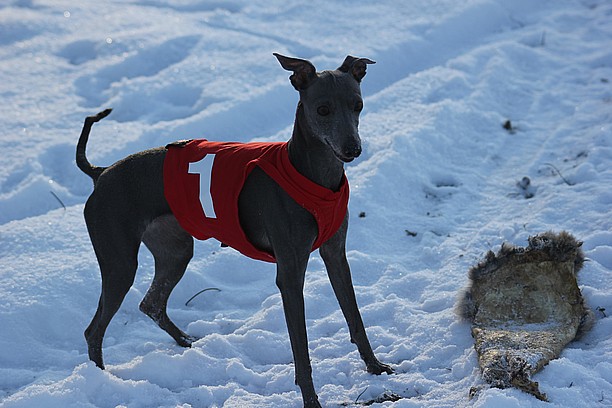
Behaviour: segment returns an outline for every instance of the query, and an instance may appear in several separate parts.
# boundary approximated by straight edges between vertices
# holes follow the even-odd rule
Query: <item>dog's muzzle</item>
[[[353,161],[353,160],[361,155],[362,149],[360,144],[358,144],[353,146],[345,148],[339,156],[337,153],[337,157],[342,161],[347,163]]]

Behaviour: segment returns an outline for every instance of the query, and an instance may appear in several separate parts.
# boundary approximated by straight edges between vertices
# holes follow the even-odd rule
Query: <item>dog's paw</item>
[[[189,348],[193,345],[191,344],[195,342],[200,339],[199,338],[183,333],[179,337],[175,339],[177,343],[181,346],[187,348]]]
[[[377,375],[381,375],[383,373],[389,374],[393,374],[394,370],[389,365],[382,363],[377,360],[374,361],[367,364],[367,369],[368,373],[369,373]]]

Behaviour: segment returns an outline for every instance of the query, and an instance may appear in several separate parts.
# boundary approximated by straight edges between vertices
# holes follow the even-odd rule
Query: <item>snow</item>
[[[365,153],[346,169],[351,185],[348,255],[361,310],[376,356],[396,369],[396,375],[369,376],[350,338],[318,253],[311,255],[305,291],[307,321],[315,385],[324,406],[353,406],[392,393],[403,399],[373,405],[389,407],[612,407],[612,189],[612,4],[605,0],[477,0],[309,2],[270,0],[143,0],[87,2],[60,0],[7,0],[0,7],[0,227],[0,407],[237,407],[254,406],[299,407],[302,399],[293,381],[292,357],[272,265],[247,259],[213,241],[196,242],[196,256],[170,299],[169,314],[188,333],[202,338],[190,349],[182,349],[137,308],[154,274],[152,256],[142,249],[138,277],[109,328],[104,342],[106,372],[89,363],[83,333],[95,310],[100,286],[99,271],[82,217],[83,204],[91,191],[91,181],[74,166],[74,150],[84,117],[113,106],[113,114],[94,127],[87,153],[94,164],[107,165],[131,153],[184,138],[245,141],[289,139],[297,97],[272,52],[310,59],[319,70],[337,68],[347,54],[375,59],[362,83],[365,105],[360,127]],[[549,230],[567,230],[581,240],[588,260],[579,277],[581,290],[598,317],[595,328],[534,377],[551,401],[547,404],[517,390],[484,389],[470,400],[469,388],[483,386],[468,325],[457,318],[453,309],[470,267],[504,242],[525,246],[527,237]],[[220,288],[203,293],[184,306],[189,298],[203,288]],[[519,182],[530,179],[529,198]]]

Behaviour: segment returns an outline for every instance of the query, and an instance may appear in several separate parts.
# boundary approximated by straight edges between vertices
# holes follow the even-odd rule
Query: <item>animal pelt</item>
[[[593,313],[586,305],[578,286],[576,276],[585,261],[580,242],[565,231],[558,233],[548,232],[529,238],[527,248],[504,244],[496,255],[490,250],[483,261],[469,271],[470,284],[461,298],[457,308],[459,314],[473,324],[471,330],[484,380],[496,388],[516,387],[546,401],[547,396],[539,391],[537,382],[531,381],[531,376],[540,370],[552,359],[558,357],[565,346],[590,328],[594,320]]]

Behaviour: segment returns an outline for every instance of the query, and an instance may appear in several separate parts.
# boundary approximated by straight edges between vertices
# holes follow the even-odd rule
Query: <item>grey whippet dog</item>
[[[157,148],[134,154],[108,167],[91,166],[85,155],[86,145],[92,125],[109,114],[109,109],[86,119],[77,147],[76,160],[78,167],[94,180],[94,189],[85,206],[84,214],[89,234],[101,269],[102,288],[97,311],[85,332],[90,360],[103,369],[102,342],[107,327],[134,281],[139,247],[142,241],[154,255],[155,272],[153,281],[139,308],[149,316],[181,346],[188,347],[196,340],[179,329],[168,317],[166,307],[170,293],[182,277],[193,254],[193,237],[179,225],[164,196],[163,165],[168,148]],[[294,73],[289,78],[300,96],[292,136],[287,146],[290,161],[297,171],[315,183],[334,191],[339,187],[344,174],[343,164],[361,155],[361,143],[358,131],[359,116],[363,106],[360,83],[366,72],[366,64],[375,63],[368,59],[348,56],[338,70],[318,72],[310,61],[275,54],[283,68]],[[294,359],[296,384],[300,387],[305,407],[320,407],[314,387],[308,349],[303,296],[304,279],[310,252],[318,232],[315,219],[257,166],[249,175],[239,196],[238,207],[241,225],[251,243],[275,256],[277,265],[276,283],[280,291]],[[334,291],[349,327],[351,342],[355,343],[368,371],[373,374],[392,373],[392,368],[378,361],[371,348],[357,305],[345,249],[348,221],[348,212],[339,230],[320,247],[320,254],[325,264]]]

